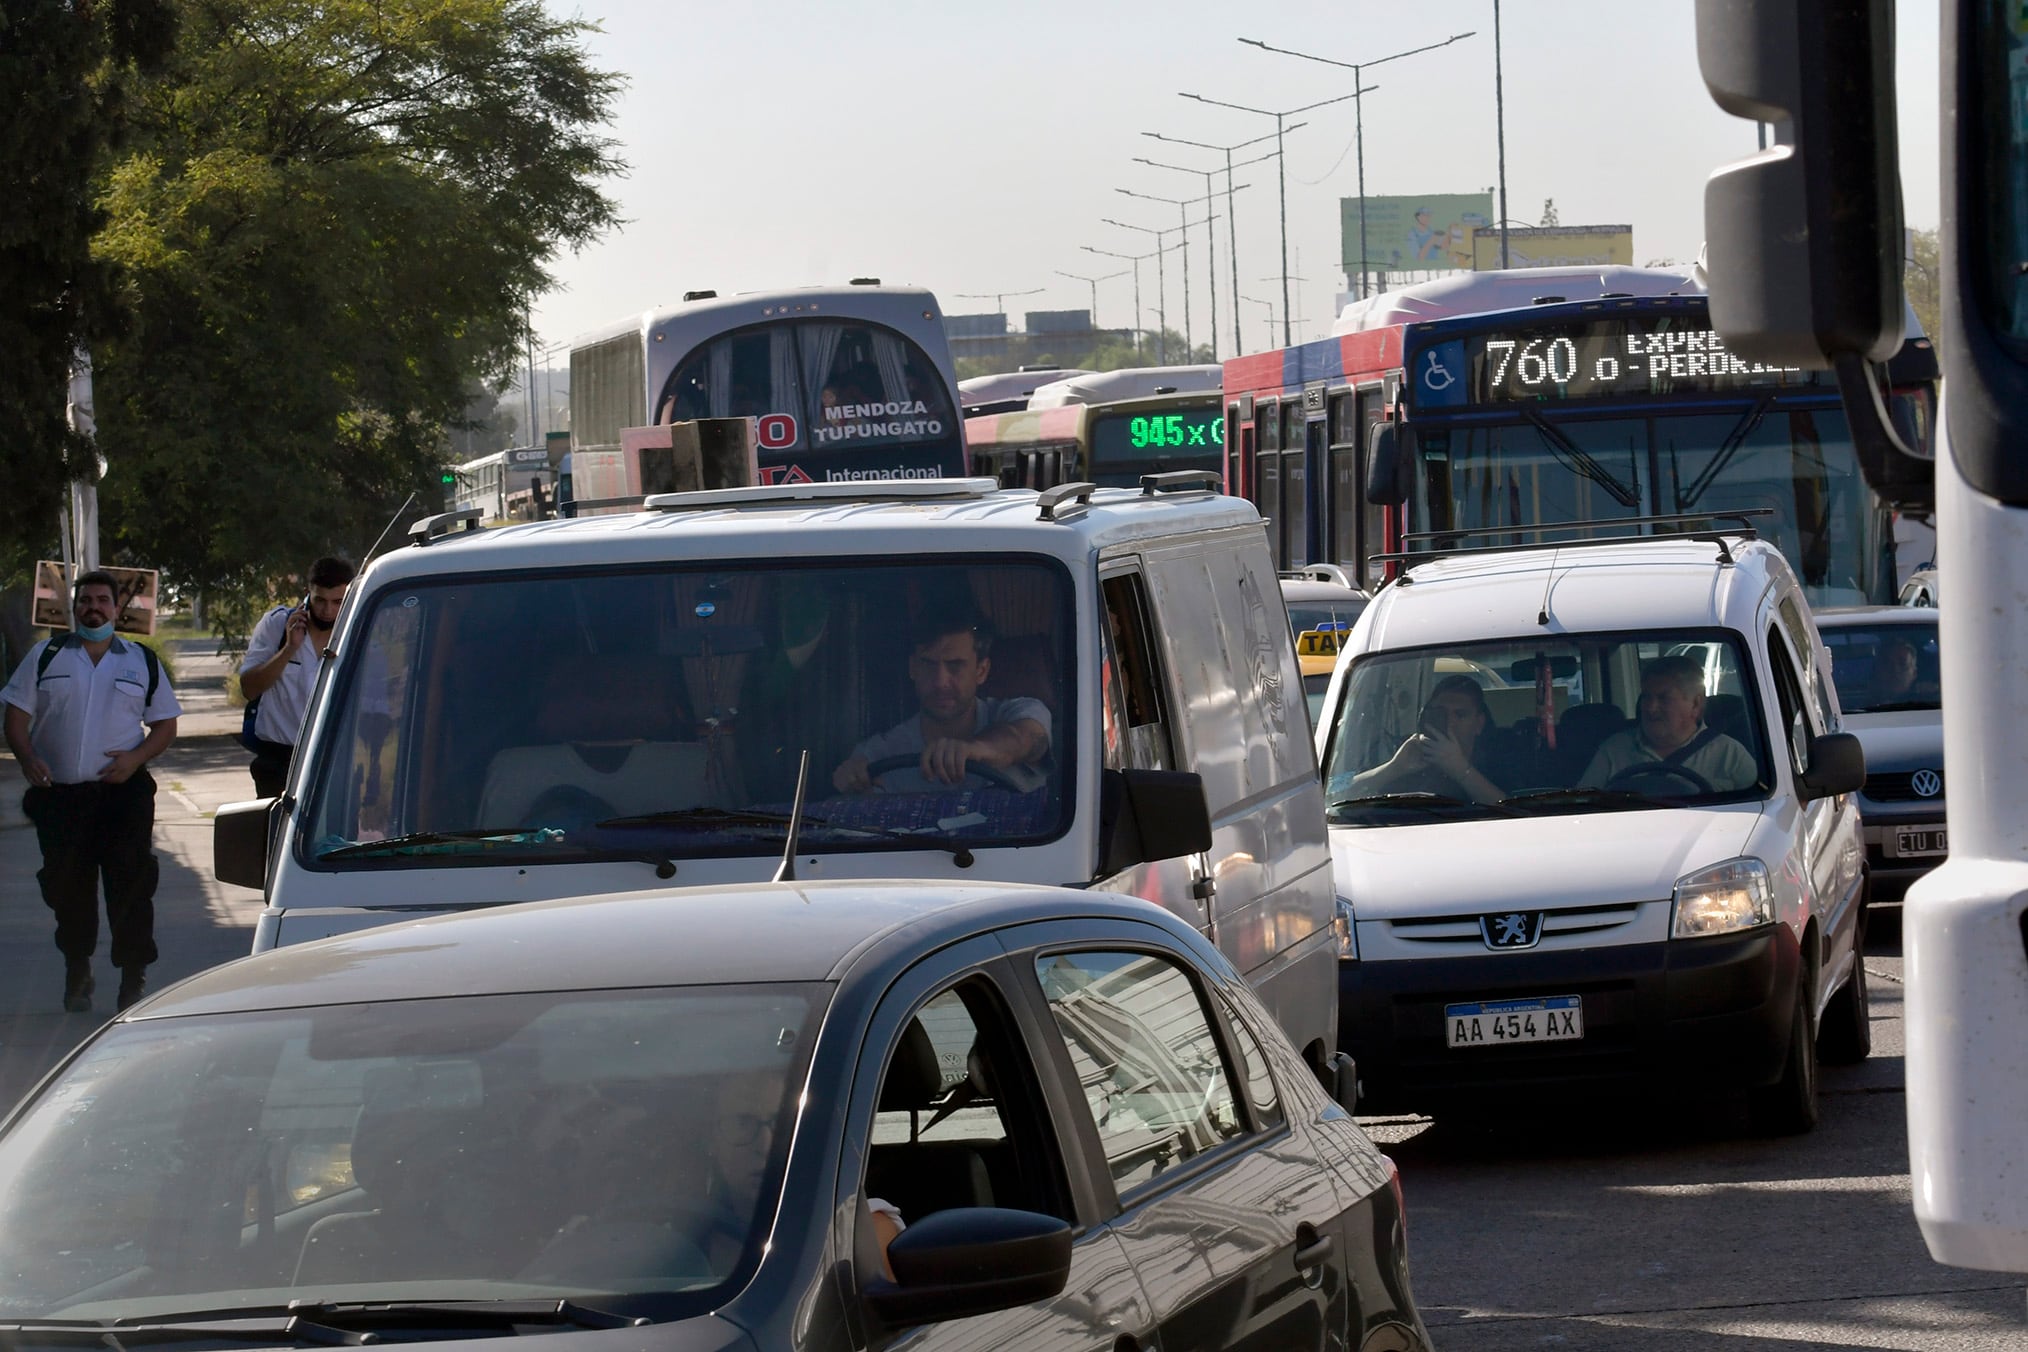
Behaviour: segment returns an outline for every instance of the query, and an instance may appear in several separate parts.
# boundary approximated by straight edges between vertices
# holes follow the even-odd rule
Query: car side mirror
[[[1212,847],[1212,828],[1201,776],[1194,772],[1130,769],[1104,771],[1101,778],[1099,877],[1109,877],[1139,864],[1203,853]]]
[[[1072,1261],[1071,1226],[1057,1218],[1031,1212],[977,1206],[938,1211],[915,1222],[889,1242],[886,1255],[896,1280],[869,1282],[864,1292],[867,1305],[887,1326],[896,1328],[970,1317],[1050,1299],[1064,1291]]]
[[[1862,787],[1866,776],[1864,752],[1858,736],[1848,733],[1828,733],[1809,740],[1807,768],[1798,776],[1803,795],[1810,800],[1856,791]]]
[[[1411,476],[1407,471],[1414,454],[1415,435],[1412,429],[1380,421],[1373,426],[1369,435],[1366,484],[1368,502],[1378,505],[1398,505],[1406,500]]]
[[[214,874],[220,881],[256,889],[265,889],[270,841],[277,822],[280,798],[264,798],[225,804],[214,815]]]

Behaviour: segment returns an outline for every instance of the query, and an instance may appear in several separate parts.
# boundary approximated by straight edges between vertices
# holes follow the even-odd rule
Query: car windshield
[[[804,750],[811,760],[801,846],[822,852],[971,847],[1046,842],[1065,828],[1074,690],[1071,583],[1061,564],[998,556],[986,563],[955,557],[783,564],[760,561],[560,575],[486,574],[389,587],[374,595],[351,639],[360,651],[338,671],[331,730],[308,779],[305,851],[313,865],[338,869],[471,863],[475,856],[516,866],[650,853],[662,858],[781,855]],[[972,740],[1011,739],[1005,763],[970,759],[964,772],[922,763],[925,746],[962,733]]]
[[[1763,797],[1772,783],[1757,698],[1738,636],[1722,629],[1543,636],[1375,654],[1356,659],[1332,718],[1326,761],[1327,807],[1333,824],[1364,827],[1461,818],[1648,809]]]
[[[1939,636],[1936,623],[1841,624],[1821,626],[1821,635],[1832,657],[1832,676],[1844,714],[1940,709]]]
[[[1313,600],[1291,601],[1287,603],[1292,632],[1299,636],[1304,632],[1317,631],[1337,631],[1343,636],[1349,633],[1370,602],[1365,598],[1348,598],[1343,600]]]
[[[476,996],[142,1021],[110,1027],[23,1108],[0,1143],[0,1319],[153,1319],[308,1302],[573,1299],[657,1319],[713,1309],[757,1261],[778,1192],[803,1074],[829,987],[800,984]]]

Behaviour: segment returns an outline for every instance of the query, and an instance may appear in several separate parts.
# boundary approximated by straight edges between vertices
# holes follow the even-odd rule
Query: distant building
[[[1093,328],[1090,310],[1027,311],[1022,330],[1011,329],[1006,314],[945,315],[945,322],[954,361],[971,369],[1013,370],[1022,365],[1048,363],[1067,367],[1082,366],[1100,347],[1133,343],[1132,330]]]

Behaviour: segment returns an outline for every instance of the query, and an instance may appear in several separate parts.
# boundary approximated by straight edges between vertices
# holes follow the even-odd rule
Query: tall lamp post
[[[1144,136],[1171,144],[1179,144],[1223,153],[1226,157],[1228,237],[1228,248],[1231,264],[1231,287],[1235,299],[1233,307],[1234,327],[1234,355],[1242,355],[1244,347],[1240,332],[1236,235],[1236,218],[1232,196],[1235,190],[1233,186],[1233,172],[1236,167],[1231,152],[1274,139],[1273,133],[1229,145],[1218,145],[1169,136],[1155,132],[1142,132]],[[1285,129],[1291,132],[1309,124],[1297,123]],[[1247,164],[1263,162],[1271,156],[1263,156],[1256,160],[1241,162]]]
[[[1215,262],[1215,235],[1210,226],[1214,177],[1218,170],[1207,170],[1155,161],[1144,157],[1134,157],[1136,163],[1188,173],[1202,175],[1205,182],[1207,281],[1210,300],[1210,325],[1212,333],[1213,360],[1217,362],[1217,307],[1216,303],[1217,281]],[[1232,228],[1233,194],[1251,185],[1232,185],[1228,166],[1228,220],[1229,236]],[[1242,165],[1263,162],[1273,156],[1262,156],[1252,161],[1242,161]]]
[[[1096,332],[1099,328],[1096,312],[1096,287],[1099,282],[1127,275],[1128,269],[1098,277],[1090,277],[1061,270],[1053,270],[1056,275],[1087,283],[1090,287],[1091,301],[1090,317],[1092,328]]]
[[[1099,255],[1127,261],[1133,265],[1135,318],[1134,329],[1134,346],[1137,357],[1141,351],[1143,330],[1140,294],[1140,283],[1139,264],[1149,257],[1159,257],[1161,249],[1140,255],[1128,255],[1083,244],[1080,249]]]
[[[1275,324],[1274,319],[1274,307],[1272,301],[1242,296],[1238,299],[1251,303],[1258,303],[1263,305],[1267,311],[1266,320],[1269,333],[1269,347],[1273,346]]]
[[[1360,231],[1359,294],[1363,297],[1370,293],[1365,206],[1366,199],[1363,153],[1363,93],[1378,87],[1363,87],[1363,69],[1445,47],[1474,35],[1475,30],[1454,35],[1442,41],[1362,62],[1346,62],[1272,46],[1259,40],[1242,38],[1238,41],[1267,52],[1282,54],[1351,70],[1355,87],[1355,142],[1357,146],[1357,188],[1360,205]],[[1498,0],[1495,0],[1497,33]]]
[[[1509,268],[1508,229],[1506,224],[1507,210],[1504,145],[1504,98],[1501,53],[1501,13],[1500,0],[1493,0],[1494,20],[1496,95],[1496,129],[1499,194],[1498,212],[1502,220],[1500,231],[1502,269]]]
[[[1103,223],[1154,236],[1156,243],[1155,254],[1158,266],[1158,364],[1166,365],[1166,271],[1162,256],[1168,251],[1161,243],[1162,237],[1184,230],[1188,223],[1166,229],[1158,229],[1101,217]]]
[[[1181,96],[1206,104],[1273,118],[1276,124],[1275,134],[1280,216],[1284,341],[1284,346],[1292,345],[1288,329],[1288,252],[1285,162],[1283,140],[1287,130],[1285,119],[1302,112],[1357,98],[1360,91],[1279,111],[1256,108],[1208,98],[1194,93],[1180,92]]]
[[[1169,204],[1177,207],[1179,214],[1178,228],[1182,259],[1182,291],[1184,304],[1185,344],[1186,354],[1194,354],[1194,337],[1192,328],[1189,289],[1187,208],[1195,199],[1174,199],[1116,187],[1117,192],[1135,198]],[[1215,343],[1216,314],[1214,306],[1211,318]],[[1208,192],[1206,229],[1210,235]],[[1208,262],[1207,268],[1215,265]]]

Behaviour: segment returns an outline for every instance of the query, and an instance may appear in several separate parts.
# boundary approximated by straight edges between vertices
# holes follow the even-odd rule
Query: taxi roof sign
[[[1340,650],[1340,646],[1350,629],[1349,625],[1342,626],[1334,624],[1330,627],[1304,631],[1297,639],[1297,651],[1299,656],[1336,656]]]

